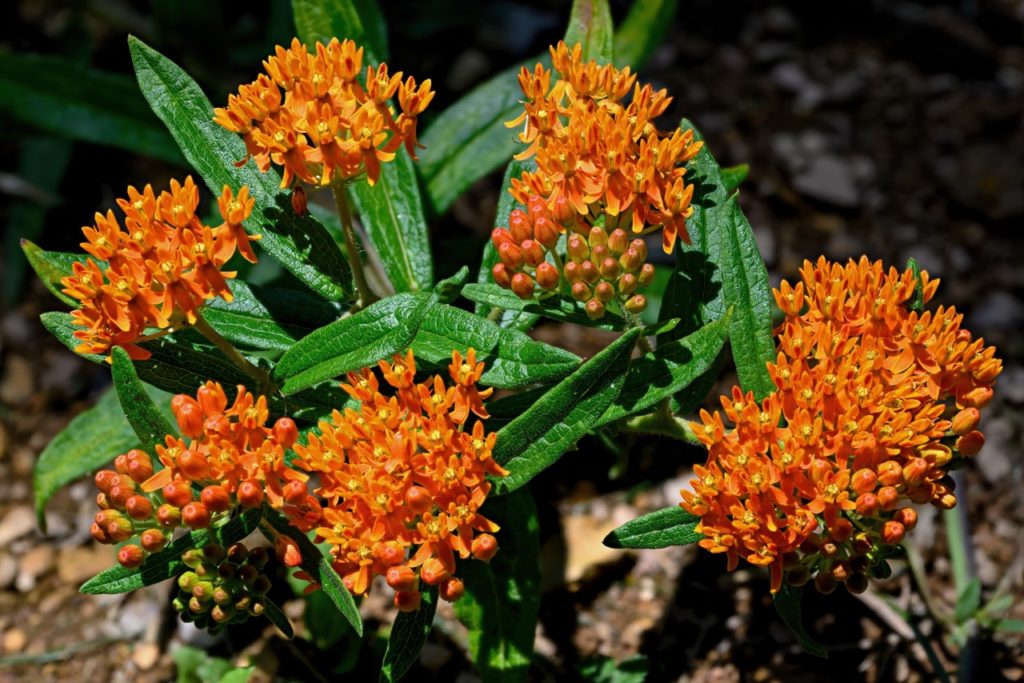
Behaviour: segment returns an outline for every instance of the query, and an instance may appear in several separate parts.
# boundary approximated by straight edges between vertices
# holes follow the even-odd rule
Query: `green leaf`
[[[288,618],[277,604],[268,598],[263,599],[264,610],[263,615],[284,635],[286,639],[292,639],[294,636],[294,630]]]
[[[974,577],[966,584],[960,593],[957,598],[954,617],[957,624],[963,624],[974,616],[977,612],[981,603],[981,592],[982,588],[980,578]]]
[[[994,629],[1000,631],[1008,633],[1024,633],[1024,619],[1014,619],[999,619],[994,625]]]
[[[539,525],[535,505],[528,489],[521,489],[509,495],[488,500],[481,513],[501,526],[499,553],[488,563],[472,561],[460,565],[459,573],[465,584],[465,594],[454,606],[458,619],[468,628],[469,650],[484,682],[512,683],[526,679],[532,655],[540,602]]]
[[[79,261],[84,262],[87,255],[69,253],[45,251],[29,240],[21,240],[21,247],[29,263],[47,289],[63,302],[73,307],[77,307],[80,303],[62,292],[61,279],[72,273],[72,264]]]
[[[711,323],[684,338],[659,344],[654,353],[648,353],[633,361],[626,377],[622,391],[598,422],[598,426],[610,423],[632,414],[639,413],[676,394],[702,376],[713,367],[725,343],[729,321],[725,319]]]
[[[727,194],[732,194],[748,176],[749,172],[749,164],[740,164],[735,166],[720,169],[723,186]]]
[[[130,592],[176,576],[187,568],[181,557],[183,553],[192,548],[200,548],[213,541],[225,546],[238,542],[253,532],[258,526],[263,513],[263,508],[255,508],[246,511],[216,528],[193,531],[173,541],[162,550],[147,556],[140,567],[131,569],[118,565],[105,570],[85,583],[80,590],[83,594],[114,594]]]
[[[337,609],[349,622],[359,637],[363,636],[363,626],[358,609],[351,595],[341,579],[332,567],[330,562],[304,533],[294,527],[278,512],[268,509],[262,521],[271,529],[264,534],[271,540],[277,535],[285,535],[294,540],[298,545],[302,559],[301,568],[311,576],[313,581],[319,584],[322,590],[334,604]]]
[[[465,354],[470,346],[476,350],[478,361],[485,362],[485,371],[480,381],[481,385],[507,389],[519,388],[532,384],[560,379],[579,367],[580,359],[570,352],[534,340],[518,330],[502,328],[496,324],[461,309],[446,305],[435,305],[427,311],[411,345],[414,355],[427,366],[445,366],[450,362],[453,349]]]
[[[574,0],[564,41],[571,48],[578,43],[582,45],[582,61],[594,60],[602,64],[611,62],[613,58],[613,27],[608,0]]]
[[[616,31],[614,37],[614,64],[620,68],[630,65],[635,72],[646,62],[660,44],[668,30],[672,26],[678,0],[634,0],[626,17]]]
[[[177,683],[210,683],[217,680],[223,683],[233,667],[231,662],[222,658],[209,656],[203,650],[189,646],[178,646],[172,650],[171,655],[177,670]],[[240,671],[248,672],[252,669],[241,669]],[[249,679],[241,679],[245,681]]]
[[[438,588],[435,586],[421,585],[421,604],[418,610],[411,612],[399,612],[392,627],[379,679],[382,682],[391,683],[400,679],[417,660],[431,629],[438,599]]]
[[[140,381],[128,353],[122,348],[116,346],[112,351],[112,374],[114,384],[122,410],[146,451],[151,453],[154,446],[158,444],[163,445],[167,435],[177,435],[177,430],[157,407],[147,393],[145,385]]]
[[[46,503],[57,490],[79,477],[103,466],[119,454],[139,446],[139,439],[123,415],[115,391],[107,391],[95,406],[78,415],[59,433],[50,442],[40,455],[33,472],[33,486],[36,512],[39,524],[45,533],[46,528],[44,510]],[[151,400],[164,403],[170,399],[169,395],[147,386],[146,392]]]
[[[911,270],[915,279],[914,294],[909,305],[910,310],[920,313],[924,308],[924,300],[923,287],[921,277],[921,268],[914,258],[909,258],[907,264],[907,269]]]
[[[235,163],[247,158],[245,146],[240,137],[213,122],[213,107],[195,81],[177,65],[135,37],[129,37],[129,46],[140,87],[153,110],[168,128],[189,162],[218,197],[225,184],[237,192],[242,185],[248,186],[256,205],[245,225],[248,233],[261,235],[260,246],[303,283],[328,300],[340,300],[352,294],[351,274],[343,255],[330,235],[311,215],[297,216],[291,207],[289,196],[280,190],[280,177],[276,171],[260,172],[251,160],[238,168]]]
[[[353,199],[364,227],[396,292],[428,290],[433,281],[433,268],[428,231],[414,165],[403,148],[397,152],[394,161],[382,165],[381,174],[375,185],[371,187],[366,180],[358,181],[351,186]]]
[[[804,629],[802,616],[801,605],[802,594],[801,589],[792,587],[784,583],[773,596],[773,601],[779,615],[787,626],[796,637],[803,649],[810,654],[823,658],[828,658],[828,653],[824,647],[813,639]]]
[[[27,54],[12,51],[0,54],[0,113],[10,120],[18,121],[40,130],[100,145],[112,146],[137,154],[148,155],[180,166],[184,161],[174,142],[152,117],[132,80],[124,75],[100,71],[59,56]]]
[[[613,343],[590,359],[571,375],[556,385],[528,409],[498,432],[494,453],[495,459],[510,471],[508,475],[495,480],[495,495],[502,495],[517,489],[556,461],[595,425],[622,389],[629,366],[631,354],[641,331],[638,327],[625,333]]]
[[[292,9],[297,32],[308,48],[312,48],[316,42],[328,43],[332,38],[351,39],[364,49],[364,63],[377,63],[388,59],[388,50],[386,28],[383,15],[376,0],[292,0]]]
[[[580,675],[589,683],[642,683],[647,680],[649,669],[649,661],[645,655],[635,655],[616,663],[614,659],[602,657],[586,662],[579,667]]]
[[[702,539],[704,535],[694,530],[701,520],[676,505],[645,514],[620,526],[606,536],[602,543],[611,548],[627,548],[634,549],[651,548],[655,549],[690,544]]]
[[[255,671],[255,666],[248,666],[250,667],[236,668],[226,673],[219,679],[218,683],[249,683]]]
[[[626,323],[618,314],[606,313],[601,319],[593,320],[586,314],[583,303],[571,299],[555,296],[540,300],[522,300],[512,292],[492,283],[487,284],[468,284],[463,290],[462,295],[469,300],[510,311],[520,311],[553,319],[601,329],[617,331],[626,327]]]
[[[424,294],[416,295],[406,293],[396,295],[377,302],[357,313],[321,328],[304,338],[283,355],[274,370],[274,378],[283,382],[282,393],[289,394],[350,371],[368,366],[392,355],[404,351],[412,341],[429,304],[429,299]]]

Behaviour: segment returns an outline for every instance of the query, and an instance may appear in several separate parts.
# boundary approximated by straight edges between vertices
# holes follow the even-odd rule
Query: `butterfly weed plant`
[[[1002,364],[951,307],[931,307],[939,282],[911,263],[903,271],[865,257],[839,264],[822,257],[804,262],[799,279],[772,290],[736,188],[744,172],[720,167],[692,122],[663,126],[671,94],[642,81],[634,70],[651,48],[658,12],[639,2],[616,33],[606,3],[577,1],[564,38],[538,60],[490,81],[419,129],[435,95],[433,84],[385,64],[382,44],[363,28],[381,20],[372,3],[294,1],[298,37],[252,67],[253,78],[215,108],[185,71],[139,39],[128,41],[139,87],[195,172],[156,188],[142,179],[83,230],[82,253],[55,253],[24,242],[26,256],[46,285],[72,310],[43,314],[43,324],[75,353],[111,368],[116,396],[76,419],[42,456],[35,475],[38,510],[57,487],[94,471],[97,510],[91,529],[95,542],[114,545],[117,563],[82,586],[85,593],[119,593],[170,580],[179,618],[215,633],[252,618],[267,618],[288,638],[293,627],[272,597],[282,564],[306,592],[317,592],[362,637],[358,600],[371,592],[386,592],[398,610],[381,672],[382,681],[400,678],[425,643],[439,599],[453,603],[470,633],[470,653],[485,680],[523,680],[529,667],[539,603],[539,548],[529,482],[588,434],[638,432],[668,435],[707,449],[677,505],[628,522],[604,540],[612,547],[643,548],[696,543],[734,569],[742,563],[765,569],[780,612],[811,651],[824,653],[799,627],[799,591],[863,593],[873,577],[887,577],[924,504],[947,510],[958,504],[950,472],[983,447],[980,419]],[[425,216],[442,212],[462,188],[507,163],[501,206],[478,271],[435,282]],[[588,360],[525,334],[544,318],[614,331],[619,336]],[[239,261],[276,260],[305,290],[261,287],[245,281]],[[740,378],[713,413],[701,408],[728,352]],[[83,443],[100,423],[119,423],[118,412],[127,420],[117,437]],[[676,260],[662,279],[647,256],[651,244]],[[197,177],[216,195],[216,220],[198,211],[205,196]],[[652,293],[662,301],[657,320],[642,318]],[[519,407],[497,420],[490,411],[504,401]]]

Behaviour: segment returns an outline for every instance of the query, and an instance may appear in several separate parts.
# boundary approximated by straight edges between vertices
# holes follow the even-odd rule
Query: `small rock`
[[[805,171],[795,177],[793,182],[796,189],[804,195],[842,207],[852,207],[858,205],[859,195],[852,170],[849,164],[839,157],[826,155],[814,159]]]
[[[55,560],[55,554],[51,545],[47,544],[34,547],[23,556],[20,561],[18,574],[15,583],[17,589],[22,592],[27,592],[32,590],[41,576],[53,568]]]
[[[11,405],[20,404],[29,398],[33,391],[34,385],[32,367],[28,360],[20,356],[11,355],[8,359],[5,370],[3,379],[0,383],[0,400]]]
[[[146,671],[154,667],[160,657],[160,650],[156,643],[145,643],[136,647],[132,654],[132,660],[141,671]]]
[[[12,585],[17,575],[18,564],[14,557],[6,553],[0,554],[0,590],[6,590]]]
[[[24,346],[31,344],[36,334],[34,327],[25,314],[19,311],[12,311],[3,317],[0,327],[7,342],[13,345]]]
[[[21,652],[27,643],[27,636],[24,631],[17,628],[13,628],[5,632],[2,640],[3,650],[5,654],[12,654]]]
[[[1024,324],[1024,305],[1014,295],[1000,289],[987,295],[971,313],[968,317],[968,321],[972,329],[989,331],[993,330],[1018,331]]]
[[[36,520],[31,508],[27,506],[18,506],[13,508],[5,515],[0,523],[0,547],[5,547],[12,541],[17,539],[31,532],[35,528]]]
[[[1000,379],[998,391],[1006,400],[1015,403],[1024,403],[1024,366],[1014,365],[1006,367]]]
[[[58,575],[62,583],[73,585],[81,584],[93,576],[111,566],[113,559],[113,553],[109,547],[98,545],[90,545],[82,547],[67,548],[60,552],[58,563]]]
[[[36,462],[36,458],[35,454],[31,448],[23,447],[16,447],[13,452],[11,462],[13,473],[17,476],[27,478],[31,476]]]

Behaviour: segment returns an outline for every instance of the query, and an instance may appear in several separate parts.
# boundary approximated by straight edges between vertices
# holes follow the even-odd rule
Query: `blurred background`
[[[724,561],[690,547],[636,552],[613,551],[600,545],[607,531],[642,513],[673,504],[703,452],[667,439],[586,440],[531,485],[541,513],[543,592],[533,680],[642,681],[696,681],[933,680],[930,655],[971,681],[1024,680],[1024,569],[1024,464],[1021,460],[1024,345],[1024,2],[973,0],[943,3],[902,0],[840,3],[681,1],[663,41],[640,75],[675,96],[665,127],[685,116],[698,125],[721,165],[750,164],[740,199],[756,233],[774,283],[795,273],[804,258],[867,256],[900,266],[911,256],[943,283],[935,300],[964,311],[968,328],[997,346],[1006,366],[982,425],[989,442],[967,470],[962,487],[972,572],[980,581],[982,597],[1006,628],[953,627],[930,617],[904,563],[865,596],[807,594],[804,603],[806,629],[832,652],[828,661],[805,655],[773,611],[765,575],[748,569],[726,574]],[[374,678],[385,641],[373,634],[390,622],[389,603],[381,596],[363,603],[370,635],[357,643],[311,602],[296,599],[286,606],[302,637],[286,643],[258,619],[217,642],[177,624],[160,585],[126,596],[82,596],[76,590],[85,579],[114,562],[110,549],[92,544],[88,529],[94,509],[90,481],[79,481],[56,496],[47,508],[49,536],[39,534],[32,510],[32,470],[39,452],[72,417],[92,404],[109,382],[107,370],[78,359],[44,331],[37,315],[63,307],[32,277],[18,245],[25,237],[50,250],[77,250],[81,228],[132,184],[160,186],[189,170],[135,86],[125,35],[135,34],[188,70],[216,105],[258,72],[260,60],[295,34],[288,1],[127,0],[15,1],[4,3],[0,25],[0,249],[0,680],[215,681],[232,659],[250,657],[261,680],[325,680]],[[381,1],[389,28],[390,66],[435,81],[435,114],[498,71],[538,54],[563,34],[569,2]],[[501,170],[476,183],[445,215],[430,219],[437,276],[476,264],[493,222]],[[944,520],[928,508],[912,536],[934,612],[952,615],[956,603]],[[446,607],[410,680],[477,680],[464,652],[465,634]],[[590,329],[548,323],[536,336],[588,357],[608,341]],[[96,143],[111,137],[96,113],[114,114],[127,134],[118,148]],[[277,268],[266,267],[257,277],[289,286]],[[42,102],[46,116],[24,116],[32,102]],[[631,2],[615,0],[612,14],[623,17]],[[918,634],[895,614],[906,611]]]

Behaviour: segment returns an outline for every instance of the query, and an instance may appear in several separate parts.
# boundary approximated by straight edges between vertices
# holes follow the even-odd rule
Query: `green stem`
[[[627,418],[614,424],[621,431],[625,431],[666,436],[697,445],[704,446],[693,432],[688,422],[671,414],[667,415],[660,410],[655,413]]]
[[[197,318],[193,326],[198,331],[212,343],[237,367],[256,382],[258,392],[263,395],[268,396],[274,392],[274,386],[268,371],[258,367],[249,361],[227,340],[222,336],[197,312]]]
[[[331,186],[344,237],[348,258],[353,275],[359,299],[356,305],[356,309],[362,309],[378,300],[378,298],[370,288],[367,282],[355,235],[350,207],[348,202],[346,185],[342,180],[335,180]]]
[[[619,304],[624,317],[631,327],[635,328],[644,326],[639,316],[628,311],[620,297]],[[653,348],[649,340],[645,335],[641,335],[638,340],[638,345],[643,353],[653,353]]]

